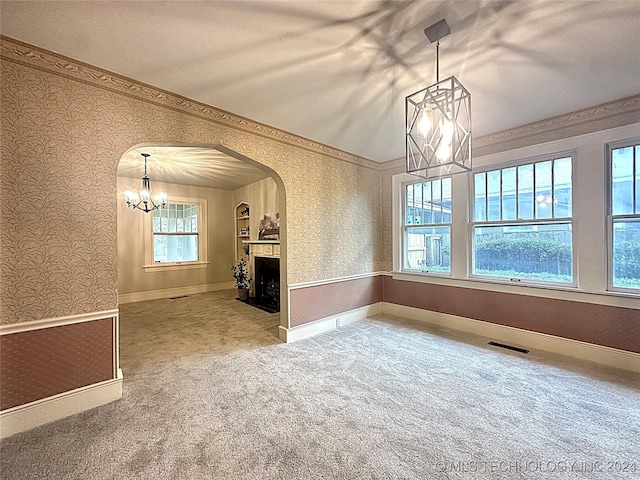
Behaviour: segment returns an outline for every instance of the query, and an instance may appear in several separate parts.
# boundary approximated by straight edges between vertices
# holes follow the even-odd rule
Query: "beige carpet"
[[[230,290],[174,300],[159,300],[121,306],[121,362],[125,377],[124,396],[121,400],[6,439],[1,444],[1,479],[329,479],[638,478],[640,467],[640,382],[637,376],[533,351],[526,355],[489,346],[486,339],[437,330],[402,319],[380,316],[293,344],[282,344],[276,339],[278,318],[235,300]]]

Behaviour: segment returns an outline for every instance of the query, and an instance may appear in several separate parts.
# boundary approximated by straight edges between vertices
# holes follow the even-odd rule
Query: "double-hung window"
[[[451,178],[446,177],[417,183],[405,184],[404,189],[403,254],[403,270],[436,273],[451,273],[451,237],[452,203]]]
[[[574,284],[572,197],[572,155],[558,157],[479,172],[473,175],[472,188],[473,194],[471,235],[472,249],[471,276],[491,277],[515,281],[569,284]]]
[[[631,141],[614,144],[608,146],[609,184],[609,210],[608,220],[609,242],[609,289],[640,293],[640,138]]]
[[[166,207],[155,210],[149,214],[150,226],[148,223],[145,247],[145,258],[147,267],[177,267],[183,265],[199,265],[207,262],[207,244],[206,227],[207,203],[205,199],[182,197],[170,197]]]

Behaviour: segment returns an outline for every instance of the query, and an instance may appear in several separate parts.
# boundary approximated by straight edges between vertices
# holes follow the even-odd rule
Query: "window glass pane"
[[[450,223],[452,220],[452,199],[451,182],[451,178],[442,178],[442,214],[441,223]]]
[[[161,220],[159,215],[155,215],[158,211],[156,210],[153,212],[154,214],[152,221],[152,228],[153,232],[160,232],[161,224]]]
[[[640,289],[640,219],[622,220],[613,221],[613,233],[612,280],[613,286],[625,288],[635,288]]]
[[[551,161],[546,161],[534,164],[535,174],[535,218],[552,218],[552,204],[553,200],[551,188]]]
[[[432,198],[433,223],[442,223],[442,203],[441,180],[439,179],[431,182]]]
[[[198,261],[198,235],[174,235],[154,234],[154,262],[173,262]]]
[[[612,150],[612,183],[611,187],[612,201],[612,215],[629,214],[634,214],[633,198],[633,151],[633,147],[627,147]]]
[[[486,207],[485,203],[486,195],[486,173],[479,173],[474,176],[475,181],[474,192],[475,197],[474,202],[474,221],[486,221]]]
[[[162,216],[161,219],[161,231],[164,232],[168,232],[168,217],[164,216]]]
[[[572,174],[571,157],[568,158],[556,159],[553,166],[554,170],[554,174],[553,178],[554,186],[553,201],[554,217],[572,217]]]
[[[487,187],[488,203],[487,220],[500,220],[500,170],[487,172]]]
[[[418,224],[422,223],[423,207],[423,199],[422,184],[414,184],[414,213],[413,224]]]
[[[487,226],[474,226],[474,257],[473,274],[482,275],[497,277],[572,283],[572,238],[571,223],[567,223]]]
[[[433,215],[432,197],[432,193],[431,182],[425,182],[423,185],[423,196],[425,207],[423,214],[423,223],[429,224],[434,222]]]
[[[635,213],[640,215],[640,145],[635,147]]]
[[[518,166],[517,170],[518,180],[518,218],[524,220],[533,219],[534,200],[533,177],[533,167],[532,163],[527,165]]]
[[[514,167],[502,169],[502,220],[512,220],[516,219],[516,168]]]
[[[414,270],[440,272],[450,272],[450,226],[442,227],[413,227],[405,229],[404,249],[404,268]]]
[[[405,195],[406,200],[405,225],[409,225],[413,224],[414,208],[414,186],[414,184],[406,185],[406,197]]]

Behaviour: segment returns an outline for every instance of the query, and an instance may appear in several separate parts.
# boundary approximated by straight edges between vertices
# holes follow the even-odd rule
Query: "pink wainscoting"
[[[386,302],[464,317],[585,342],[633,352],[640,353],[640,310],[572,301],[474,289],[397,280],[385,276],[383,282],[383,297]]]
[[[113,337],[113,318],[98,320],[4,335],[0,337],[0,376],[2,380],[2,388],[0,392],[0,410],[6,409],[114,378]]]
[[[382,301],[382,276],[364,278],[342,281],[290,290],[290,314],[291,328],[320,319],[354,309],[377,303]]]

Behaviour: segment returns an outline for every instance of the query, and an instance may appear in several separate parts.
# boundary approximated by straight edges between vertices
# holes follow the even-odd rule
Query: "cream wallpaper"
[[[153,191],[167,191],[170,201],[172,196],[207,198],[208,217],[207,222],[208,258],[209,264],[206,268],[189,269],[173,271],[144,270],[145,259],[144,224],[147,214],[138,210],[130,209],[122,199],[122,193],[127,187],[139,188],[140,180],[122,177],[118,177],[117,223],[118,227],[117,244],[118,294],[127,294],[189,286],[202,285],[233,281],[230,268],[233,261],[233,239],[235,234],[232,211],[233,191],[165,183],[152,181]]]
[[[291,284],[377,271],[381,254],[379,238],[380,196],[379,172],[368,161],[170,94],[2,37],[1,101],[2,169],[0,173],[0,235],[1,323],[14,323],[115,308],[117,304],[117,164],[127,149],[140,144],[171,143],[224,146],[272,169],[281,178],[286,194],[287,234],[287,281]]]

